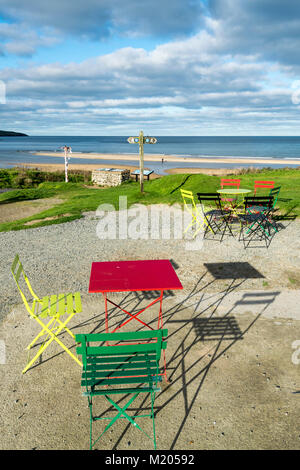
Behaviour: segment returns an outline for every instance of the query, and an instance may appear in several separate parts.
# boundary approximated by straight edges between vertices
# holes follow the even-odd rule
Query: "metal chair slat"
[[[82,393],[87,396],[90,410],[90,450],[116,420],[125,418],[145,433],[153,442],[156,450],[156,443],[154,419],[154,403],[155,395],[159,390],[158,384],[161,380],[159,362],[162,350],[166,348],[166,343],[167,329],[135,332],[92,334],[79,334],[75,336],[76,342],[81,344],[77,349],[77,353],[82,355],[83,367],[81,384],[86,390]],[[151,413],[146,416],[151,416],[153,425],[153,439],[134,422],[138,415],[131,418],[125,410],[140,393],[151,393]],[[97,419],[108,419],[103,417],[94,417],[93,412],[93,403],[92,398],[96,396],[104,396],[110,404],[114,406],[118,412],[117,416],[108,424],[98,439],[93,442],[92,435],[92,424]],[[119,404],[113,401],[109,396],[118,394],[134,394],[122,409]],[[101,341],[99,346],[90,346],[91,342],[94,344]],[[109,340],[117,344],[108,345]],[[129,343],[133,339],[135,344]]]
[[[69,316],[62,322],[60,318],[65,312],[63,301],[65,294],[52,295],[41,298],[36,295],[24,270],[18,254],[16,254],[11,266],[11,272],[15,280],[18,289],[25,306],[31,318],[35,320],[42,328],[40,332],[26,348],[30,351],[36,344],[38,339],[42,338],[42,344],[37,352],[31,360],[28,353],[28,362],[22,372],[23,374],[27,371],[53,341],[57,342],[65,351],[71,357],[82,367],[81,362],[64,344],[58,337],[61,331],[65,331],[74,339],[76,338],[71,331],[66,326],[75,313],[80,313],[81,304],[78,292],[76,296],[76,310],[73,309],[73,294],[67,294],[71,296],[72,309],[69,309]],[[34,299],[30,306],[23,289],[23,283],[29,293],[30,299]],[[43,320],[50,317],[49,321],[44,323]],[[21,273],[23,277],[21,280]]]

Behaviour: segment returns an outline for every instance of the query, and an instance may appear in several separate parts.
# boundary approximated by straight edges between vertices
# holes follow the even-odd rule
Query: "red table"
[[[162,307],[163,294],[165,290],[175,290],[183,288],[170,261],[168,260],[138,260],[135,261],[92,262],[92,265],[89,286],[89,293],[102,293],[105,304],[105,322],[106,332],[109,332],[107,302],[108,302],[121,310],[129,316],[124,322],[113,330],[112,333],[119,329],[131,321],[135,319],[147,328],[153,329],[149,324],[137,317],[148,308],[157,302],[161,302],[158,317],[158,322],[157,329],[163,328]],[[106,297],[109,292],[136,292],[138,291],[160,291],[160,295],[148,305],[133,315]],[[166,370],[165,357],[164,358],[164,370]],[[166,372],[162,374],[166,376]]]

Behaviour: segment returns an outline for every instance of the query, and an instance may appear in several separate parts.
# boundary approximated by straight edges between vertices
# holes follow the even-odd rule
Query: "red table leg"
[[[108,322],[108,316],[107,301],[113,305],[118,308],[125,313],[131,317],[125,321],[120,325],[113,330],[112,333],[116,332],[119,329],[134,319],[138,321],[143,325],[152,330],[154,329],[149,325],[137,317],[148,308],[155,304],[156,302],[160,302],[160,305],[158,317],[158,324],[157,328],[159,329],[163,328],[162,306],[163,296],[163,291],[162,289],[160,296],[154,300],[148,305],[135,314],[134,315],[129,312],[118,305],[109,299],[107,297],[107,293],[105,292],[102,293],[104,298],[105,306],[105,325],[106,333],[110,332],[109,331]],[[166,372],[166,364],[165,351],[163,351],[164,372],[159,375],[164,375],[167,382],[168,382]]]
[[[137,317],[148,308],[160,300],[161,300],[161,295],[160,297],[151,302],[150,304],[145,307],[135,314],[134,315],[129,312],[113,302],[109,299],[106,300],[121,310],[125,313],[131,317],[125,321],[120,325],[113,330],[112,333],[113,333],[134,319],[135,319],[148,328],[153,330],[153,328],[149,325],[138,318]]]

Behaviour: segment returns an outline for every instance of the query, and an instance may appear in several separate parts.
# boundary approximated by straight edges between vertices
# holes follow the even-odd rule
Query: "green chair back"
[[[270,190],[269,196],[272,196],[273,198],[273,208],[275,208],[281,188],[280,185],[279,187],[273,188]]]
[[[159,391],[158,383],[161,379],[159,364],[162,350],[166,349],[167,343],[165,338],[168,332],[165,328],[160,330],[114,333],[86,334],[76,334],[75,339],[79,345],[76,350],[82,357],[83,367],[81,385],[86,391],[82,394],[87,396],[90,412],[90,450],[105,432],[119,419],[126,419],[152,440],[156,449],[155,419],[154,408],[155,393]],[[148,393],[151,397],[151,412],[147,414],[136,414],[132,417],[128,414],[127,409],[140,393]],[[93,415],[93,396],[102,395],[117,411],[116,416],[110,418]],[[100,419],[110,419],[110,421],[98,438],[94,442],[92,436],[92,426],[93,422]],[[153,428],[153,437],[146,433],[137,423],[135,419],[148,416],[152,418]],[[120,406],[118,402],[113,401],[110,395],[122,394],[123,398],[131,396],[127,403]]]

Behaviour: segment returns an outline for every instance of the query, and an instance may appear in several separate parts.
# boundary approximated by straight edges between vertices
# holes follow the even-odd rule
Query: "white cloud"
[[[202,18],[202,29],[190,36],[163,43],[149,51],[142,48],[127,47],[118,49],[111,53],[90,58],[80,62],[54,63],[3,68],[0,72],[0,79],[7,84],[7,104],[1,110],[7,122],[12,122],[21,116],[25,125],[29,125],[36,129],[48,122],[48,131],[58,133],[62,126],[75,132],[96,128],[100,122],[104,133],[114,128],[118,130],[144,123],[163,132],[182,133],[181,129],[191,129],[195,132],[213,132],[222,128],[234,134],[239,129],[253,129],[256,124],[257,130],[283,128],[289,121],[294,127],[298,120],[299,109],[293,102],[291,84],[297,77],[298,66],[290,61],[293,46],[284,39],[281,44],[270,26],[263,28],[267,20],[264,10],[269,0],[253,1],[212,0],[215,16]],[[19,54],[28,54],[40,45],[50,45],[54,38],[46,28],[42,34],[24,29],[19,35],[15,24],[0,24],[0,37],[5,38],[4,47]],[[50,14],[49,25],[52,20],[52,6],[40,4],[32,19],[31,24],[39,18],[44,27],[47,22],[43,15]],[[285,39],[295,34],[295,44],[300,44],[300,35],[290,31],[284,32],[279,23],[279,16],[273,15],[274,23]],[[122,9],[113,10],[117,2],[112,1],[109,13],[115,22]],[[79,14],[83,3],[76,1],[73,14]],[[285,15],[285,23],[293,25],[298,20]],[[15,10],[18,0],[11,0],[11,15]],[[124,18],[120,29],[126,26],[129,32],[129,20]],[[289,53],[280,64],[280,56],[288,49]],[[275,40],[278,48],[272,50],[271,41]],[[21,20],[30,22],[27,16],[23,15]],[[132,0],[128,8],[134,7],[136,3]],[[62,11],[68,7],[62,1]],[[33,0],[28,5],[28,12],[33,4]],[[107,1],[98,4],[107,7]],[[179,3],[175,2],[174,8],[179,8]],[[259,13],[260,23],[255,22]]]

